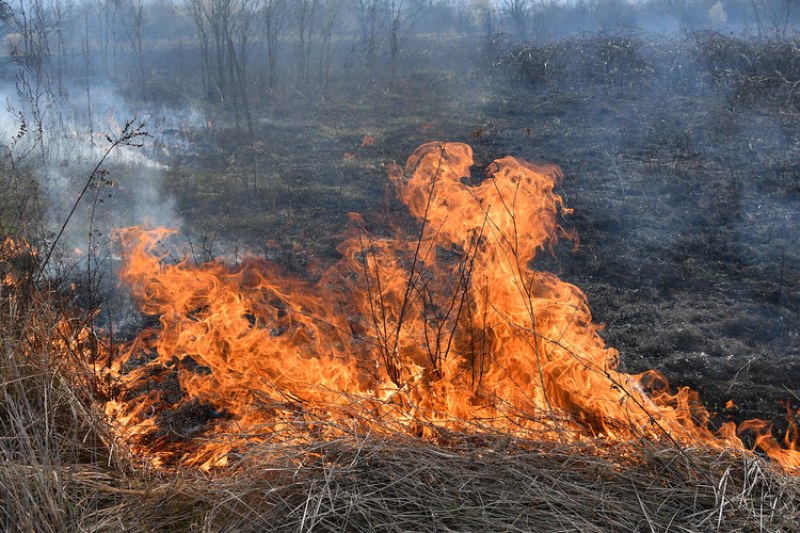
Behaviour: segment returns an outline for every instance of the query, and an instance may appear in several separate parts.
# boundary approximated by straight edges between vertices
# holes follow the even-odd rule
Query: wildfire
[[[195,266],[186,259],[174,265],[161,243],[172,230],[131,228],[119,232],[125,259],[121,275],[145,314],[158,317],[159,326],[146,329],[109,361],[108,371],[117,385],[105,408],[119,435],[130,440],[134,449],[160,463],[178,461],[207,468],[226,464],[230,455],[260,441],[333,436],[352,431],[402,432],[436,440],[450,432],[490,430],[543,439],[569,441],[602,438],[615,442],[646,438],[713,448],[744,448],[731,422],[714,432],[707,424],[709,416],[695,392],[685,388],[672,393],[665,378],[654,371],[634,376],[618,371],[618,351],[604,346],[581,289],[530,266],[537,253],[553,245],[562,231],[557,217],[571,212],[554,189],[563,176],[557,166],[535,165],[509,156],[491,163],[479,184],[471,183],[472,150],[461,143],[428,143],[415,150],[404,169],[389,170],[398,196],[418,223],[418,232],[411,236],[378,237],[370,233],[358,215],[339,249],[342,258],[314,282],[298,280],[267,261],[252,258],[234,266],[215,261]],[[744,428],[758,433],[757,446],[786,467],[800,466],[794,426],[781,447],[764,427],[751,423]]]

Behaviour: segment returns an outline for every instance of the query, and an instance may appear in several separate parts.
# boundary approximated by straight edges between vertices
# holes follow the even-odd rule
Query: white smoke
[[[160,130],[180,117],[197,120],[193,113],[177,113],[173,110],[140,110],[135,114],[110,87],[93,86],[90,91],[78,88],[63,91],[61,96],[50,95],[37,99],[20,90],[17,84],[8,82],[0,85],[0,93],[5,109],[0,108],[0,143],[6,171],[23,172],[37,179],[42,196],[44,226],[51,240],[65,227],[57,243],[67,259],[78,262],[85,260],[91,245],[93,254],[98,254],[97,248],[109,249],[108,242],[114,228],[144,224],[180,227],[173,200],[162,190],[167,167],[160,159],[158,132],[149,135],[151,124]],[[132,129],[140,125],[148,135],[135,138],[130,144],[119,144],[108,153],[112,143],[122,135],[127,122]],[[85,194],[81,193],[101,160],[99,171],[95,173]]]

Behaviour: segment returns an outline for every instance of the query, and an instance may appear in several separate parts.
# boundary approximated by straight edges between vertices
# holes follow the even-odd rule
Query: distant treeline
[[[768,40],[779,40],[796,35],[799,17],[792,0],[653,0],[637,3],[621,0],[261,0],[0,0],[3,42],[0,51],[4,64],[0,76],[16,83],[23,99],[39,104],[44,95],[57,99],[77,83],[87,86],[110,80],[126,98],[142,101],[157,100],[167,105],[186,98],[199,99],[214,105],[222,105],[244,121],[254,107],[268,104],[275,93],[298,90],[302,95],[322,94],[329,85],[345,79],[374,80],[386,75],[394,76],[422,66],[433,68],[445,62],[474,62],[482,51],[499,42],[525,42],[537,46],[598,31],[641,30],[666,36],[705,29]]]

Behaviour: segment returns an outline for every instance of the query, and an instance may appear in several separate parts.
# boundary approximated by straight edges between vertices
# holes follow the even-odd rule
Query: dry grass
[[[559,444],[516,439],[503,435],[448,435],[447,444],[426,443],[406,436],[347,436],[337,440],[255,445],[225,469],[208,474],[192,469],[154,470],[119,449],[98,408],[97,390],[87,370],[97,340],[84,334],[90,317],[70,307],[59,291],[39,277],[41,258],[25,248],[0,257],[0,530],[11,532],[120,532],[191,531],[214,532],[309,531],[392,531],[683,532],[800,531],[800,485],[796,478],[782,474],[757,457],[747,454],[684,450],[646,442],[610,447],[602,442]]]
[[[364,439],[347,439],[296,448],[263,449],[268,459],[249,456],[238,469],[207,484],[203,495],[209,506],[204,527],[211,531],[695,531],[793,531],[798,527],[797,484],[767,468],[760,460],[746,456],[711,456],[696,451],[686,455],[673,449],[629,448],[639,454],[631,458],[606,449],[601,457],[593,447],[509,441],[500,437],[445,449],[415,441]]]
[[[147,479],[139,473],[125,475],[98,467],[48,470],[40,466],[6,465],[2,470],[3,485],[11,477],[33,512],[5,521],[7,531],[55,531],[73,529],[84,531],[630,531],[796,531],[799,525],[796,483],[775,473],[754,457],[692,455],[691,461],[673,450],[661,449],[621,468],[616,461],[589,454],[584,448],[541,445],[534,449],[443,449],[417,442],[348,439],[302,447],[265,450],[270,459],[251,457],[237,469],[211,476],[190,472]],[[56,498],[38,489],[43,481]],[[13,509],[22,510],[21,501],[13,500]]]
[[[666,531],[796,531],[800,523],[797,483],[768,468],[761,460],[750,456],[712,455],[692,451],[686,455],[675,450],[639,448],[637,457],[599,457],[586,447],[510,442],[506,439],[446,449],[416,441],[351,438],[296,447],[266,447],[247,457],[237,466],[214,475],[187,472],[145,481],[134,475],[124,479],[97,472],[97,480],[84,476],[72,480],[72,492],[89,491],[93,496],[75,526],[92,531],[164,531],[551,531],[555,532]]]
[[[190,471],[146,477],[142,472],[114,473],[99,467],[66,470],[61,473],[60,490],[68,497],[61,502],[37,498],[33,522],[6,523],[7,530],[150,531],[544,531],[563,532],[694,531],[796,531],[800,523],[797,483],[768,468],[761,460],[750,456],[685,454],[669,449],[648,450],[633,458],[601,457],[582,447],[510,442],[501,438],[495,444],[444,449],[417,441],[352,438],[297,447],[268,447],[242,460],[238,467],[211,475]],[[11,471],[16,480],[29,479],[28,491],[50,472],[17,464]],[[59,520],[60,502],[71,504],[73,513]]]
[[[448,446],[439,446],[406,437],[353,437],[301,444],[264,444],[254,447],[225,470],[208,474],[193,470],[155,471],[135,462],[116,449],[91,401],[91,391],[64,361],[85,353],[86,344],[74,343],[55,327],[66,315],[56,296],[24,283],[31,293],[24,299],[16,294],[3,294],[2,339],[4,355],[0,360],[2,407],[0,411],[0,525],[4,531],[142,531],[260,532],[265,531],[660,531],[796,531],[800,526],[800,493],[796,480],[776,472],[759,458],[740,454],[712,454],[637,443],[611,449],[601,443],[561,445],[510,439],[506,436],[450,435]]]
[[[40,261],[35,254],[24,251],[0,259],[0,280],[10,275],[16,282],[3,284],[0,296],[0,490],[0,527],[4,531],[46,532],[77,531],[108,532],[196,531],[213,532],[312,531],[543,531],[610,532],[647,531],[797,531],[800,527],[800,488],[796,479],[779,473],[757,457],[745,454],[714,454],[698,450],[679,450],[646,442],[610,447],[602,442],[564,445],[513,439],[503,435],[448,435],[444,446],[405,437],[350,436],[331,441],[314,441],[301,444],[262,444],[254,446],[225,469],[208,474],[189,469],[154,471],[117,448],[97,408],[92,381],[76,369],[84,368],[96,340],[79,334],[88,319],[73,311],[50,285],[34,281]]]

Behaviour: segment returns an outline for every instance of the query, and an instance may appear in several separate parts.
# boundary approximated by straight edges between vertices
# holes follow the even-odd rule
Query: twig
[[[143,130],[145,124],[141,122],[138,126],[133,127],[134,120],[129,120],[125,124],[119,136],[113,139],[107,135],[106,138],[110,145],[106,150],[97,163],[87,179],[83,187],[50,247],[44,259],[41,263],[38,274],[43,274],[56,247],[74,213],[85,194],[100,171],[102,166],[107,158],[114,150],[120,146],[127,146],[139,148],[144,145],[134,141],[141,137],[148,136],[147,132]]]

